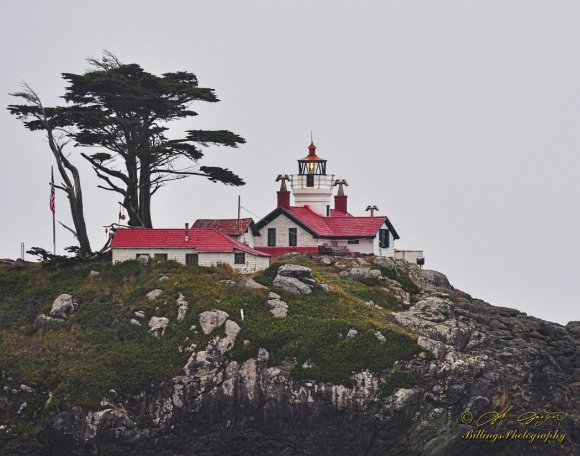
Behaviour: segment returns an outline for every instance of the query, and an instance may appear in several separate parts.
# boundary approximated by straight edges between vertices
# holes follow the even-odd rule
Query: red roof
[[[385,217],[354,217],[349,214],[343,212],[339,212],[339,216],[331,212],[331,217],[322,217],[307,207],[295,207],[285,208],[288,212],[321,236],[344,237],[351,237],[356,236],[367,237],[371,237],[375,236],[380,227],[385,223]]]
[[[376,217],[355,217],[347,213],[338,211],[331,211],[331,217],[323,217],[312,211],[308,206],[302,207],[279,207],[257,224],[260,229],[276,217],[281,212],[286,213],[297,221],[316,235],[323,238],[354,238],[358,237],[365,238],[371,238],[375,236],[385,222],[397,240],[399,235],[397,234],[386,216]]]
[[[241,233],[245,233],[252,222],[252,218],[242,218],[240,221],[240,228],[238,228],[238,219],[197,219],[192,226],[192,228],[209,229],[215,229],[229,235],[238,235]]]
[[[116,232],[111,244],[112,248],[194,248],[200,252],[232,252],[236,249],[260,256],[269,256],[242,243],[215,229],[189,229],[189,241],[185,240],[185,229],[156,229],[134,228],[132,229],[118,229]]]
[[[335,209],[331,209],[330,212],[330,216],[333,217],[352,217],[352,215],[347,212],[343,212]]]

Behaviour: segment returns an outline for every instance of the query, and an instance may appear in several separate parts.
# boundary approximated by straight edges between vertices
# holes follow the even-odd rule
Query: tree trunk
[[[140,217],[139,208],[139,182],[137,170],[137,161],[133,154],[129,154],[126,160],[127,174],[128,178],[127,189],[123,204],[127,211],[129,219],[128,221],[128,225],[134,227],[141,227],[145,226]]]
[[[140,165],[139,207],[140,217],[145,227],[152,228],[151,211],[151,165],[149,157],[141,157],[140,161]]]
[[[64,187],[59,187],[66,192],[68,198],[75,231],[75,235],[79,243],[80,251],[81,256],[91,255],[92,251],[85,223],[81,182],[78,170],[64,155],[62,151],[62,146],[59,146],[54,139],[52,130],[48,127],[47,134],[50,147],[57,162],[57,167],[64,182]],[[72,182],[68,172],[72,175]]]

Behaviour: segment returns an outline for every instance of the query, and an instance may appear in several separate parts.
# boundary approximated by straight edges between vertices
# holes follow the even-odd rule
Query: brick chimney
[[[280,189],[277,193],[277,207],[281,207],[288,208],[290,207],[290,191],[288,191],[286,184],[286,180],[290,180],[290,176],[285,174],[281,174],[276,178],[276,182],[280,181],[281,183]]]
[[[290,207],[290,191],[286,190],[287,191],[278,191],[277,194],[277,206],[286,208]]]
[[[189,224],[187,223],[185,223],[185,235],[184,239],[186,243],[187,242],[189,241]]]
[[[346,213],[348,212],[347,207],[347,195],[344,194],[344,186],[348,186],[348,182],[344,179],[337,179],[332,185],[338,185],[338,191],[336,196],[334,197],[335,201],[335,210]]]
[[[346,195],[337,195],[334,197],[335,203],[335,210],[343,212],[348,212],[347,207],[347,200],[348,196]]]

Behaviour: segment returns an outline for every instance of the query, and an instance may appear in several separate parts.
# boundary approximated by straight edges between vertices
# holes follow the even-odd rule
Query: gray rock
[[[291,264],[283,264],[278,270],[278,274],[279,276],[296,278],[300,280],[307,279],[312,279],[312,270],[309,268],[304,266]]]
[[[147,264],[149,261],[149,256],[143,255],[142,255],[137,258],[137,261],[142,264]]]
[[[241,282],[240,282],[243,287],[251,289],[267,289],[267,287],[261,284],[260,284],[252,279],[248,279]]]
[[[351,328],[348,332],[346,337],[350,338],[355,337],[358,333],[357,329]]]
[[[382,332],[376,331],[374,335],[381,343],[386,341],[386,337],[381,333]]]
[[[331,265],[332,263],[332,262],[331,258],[327,256],[324,256],[319,258],[319,263],[322,265]]]
[[[286,317],[288,312],[287,308],[279,307],[275,307],[270,310],[270,311],[272,315],[276,318],[284,318]]]
[[[176,303],[178,307],[178,311],[177,320],[180,321],[184,320],[185,317],[188,309],[188,301],[187,301],[182,293],[179,293]]]
[[[309,294],[313,291],[310,286],[293,277],[289,277],[277,275],[273,282],[274,285],[287,291],[291,293],[298,294]]]
[[[152,316],[149,322],[149,329],[151,333],[157,337],[163,336],[164,335],[169,322],[169,319],[165,317],[160,317]]]
[[[218,349],[222,354],[228,351],[234,347],[236,338],[239,333],[241,329],[237,323],[233,321],[228,319],[225,323],[225,329],[226,337],[218,341]]]
[[[134,314],[137,318],[145,318],[145,313],[142,311],[135,311]]]
[[[378,256],[373,259],[372,263],[376,264],[383,267],[394,269],[397,266],[392,258]]]
[[[267,300],[269,301],[267,303],[273,307],[270,311],[275,318],[283,318],[287,316],[288,308],[287,303],[277,298]]]
[[[425,284],[429,284],[437,288],[441,288],[447,290],[452,290],[453,288],[445,275],[437,271],[431,270],[422,270],[420,273],[421,281]]]
[[[134,326],[141,326],[141,324],[138,320],[134,319],[131,319],[129,323]]]
[[[281,297],[281,296],[273,292],[270,292],[268,296],[268,299],[280,299]]]
[[[88,276],[91,278],[95,277],[101,274],[100,273],[100,272],[92,270],[93,271],[90,271]]]
[[[158,298],[163,292],[161,289],[154,289],[146,294],[146,297],[150,300],[154,300]]]
[[[352,267],[354,268],[344,270],[340,272],[339,277],[348,279],[359,280],[364,279],[368,277],[371,270],[369,267]]]
[[[47,326],[52,322],[62,322],[63,320],[61,319],[53,318],[44,314],[41,314],[37,316],[37,317],[34,324],[34,330],[38,330],[42,329]]]
[[[49,314],[53,317],[57,318],[66,319],[75,311],[78,306],[78,303],[76,306],[71,295],[69,294],[62,294],[57,297],[53,303],[52,307]]]
[[[162,275],[159,279],[159,281],[165,281],[169,280],[169,277],[166,275]]]
[[[214,309],[214,310],[202,312],[199,317],[201,327],[204,334],[207,335],[216,329],[222,326],[229,317],[229,314],[223,311]]]
[[[330,290],[329,286],[326,284],[318,284],[318,287],[322,290],[326,292],[329,292]]]

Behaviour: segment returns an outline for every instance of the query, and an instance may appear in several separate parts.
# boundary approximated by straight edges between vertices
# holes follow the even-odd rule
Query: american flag
[[[52,213],[55,214],[55,194],[54,179],[53,170],[51,166],[51,184],[50,199],[49,206]]]

